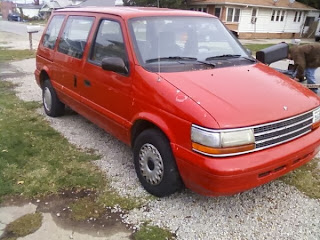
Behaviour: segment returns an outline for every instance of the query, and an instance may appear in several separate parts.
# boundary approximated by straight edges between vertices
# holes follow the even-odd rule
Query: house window
[[[275,12],[277,11],[273,10],[272,13],[271,17],[271,21],[274,21],[275,17]]]
[[[271,17],[271,21],[275,21],[277,22],[282,21],[280,22],[284,21],[284,16],[285,18],[286,11],[282,10],[273,10],[272,13]]]
[[[227,8],[227,22],[239,22],[240,16],[240,9],[238,8]]]
[[[256,23],[257,19],[257,9],[255,8],[252,9],[251,23],[254,24]]]
[[[256,17],[257,15],[257,10],[258,9],[254,8],[252,10],[252,17]]]
[[[221,16],[221,7],[215,7],[214,14],[216,17],[220,18]]]
[[[296,11],[295,13],[294,22],[300,22],[302,18],[302,13],[304,12],[300,11]]]
[[[301,20],[302,14],[302,12],[299,13],[298,22],[302,21]]]
[[[280,21],[283,22],[284,20],[284,18],[286,13],[283,9],[281,12],[281,14]]]
[[[190,8],[190,10],[195,11],[203,12],[207,13],[207,8],[205,7],[198,7],[194,8]]]
[[[274,21],[279,21],[281,12],[282,11],[278,10],[276,16],[276,20]]]

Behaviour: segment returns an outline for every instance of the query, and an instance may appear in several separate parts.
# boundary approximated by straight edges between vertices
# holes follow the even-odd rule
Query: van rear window
[[[53,49],[54,47],[58,36],[63,22],[65,17],[64,15],[55,15],[51,20],[50,24],[49,24],[46,32],[43,39],[43,46],[48,48]]]

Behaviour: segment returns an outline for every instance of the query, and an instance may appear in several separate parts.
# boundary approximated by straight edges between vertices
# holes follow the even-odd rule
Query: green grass
[[[0,81],[0,188],[0,199],[6,195],[21,194],[27,197],[32,197],[54,193],[67,189],[90,189],[98,193],[97,199],[83,200],[89,207],[83,214],[91,214],[89,209],[93,206],[108,206],[112,207],[118,205],[124,210],[129,210],[140,207],[143,202],[142,200],[121,196],[113,190],[101,172],[90,161],[98,159],[100,157],[92,153],[83,152],[71,144],[63,137],[59,133],[52,129],[46,121],[34,111],[41,104],[34,102],[24,102],[20,100],[15,96],[12,83]],[[75,207],[80,204],[80,211],[83,206],[81,200]]]
[[[35,56],[35,51],[33,50],[16,50],[3,47],[0,47],[0,62],[10,61],[15,60],[20,60],[28,58],[34,58]]]
[[[275,45],[276,44],[245,44],[247,45],[242,45],[246,48],[252,51],[252,54],[255,55],[257,51],[261,50],[268,47]]]
[[[292,185],[308,196],[312,198],[320,199],[320,159],[316,158],[311,161],[303,166],[295,170],[280,178],[280,180],[281,180],[290,185]]]
[[[7,82],[0,81],[0,184],[0,198],[7,195],[17,194],[31,197],[51,193],[56,193],[60,190],[64,189],[79,188],[102,189],[105,181],[102,173],[93,166],[89,161],[99,159],[97,155],[85,153],[80,151],[53,129],[49,125],[40,115],[36,114],[34,110],[39,107],[39,103],[31,102],[23,102],[16,97],[13,91],[13,85]]]
[[[98,199],[98,201],[101,205],[110,206],[112,206],[111,207],[116,205],[120,206],[121,209],[126,210],[131,210],[135,208],[139,208],[144,204],[145,200],[141,199],[132,198],[120,196],[119,194],[114,191],[113,192],[109,186],[109,189],[106,190],[102,193],[100,195]]]
[[[4,239],[17,239],[18,237],[22,237],[30,234],[34,232],[40,228],[42,224],[42,217],[41,213],[37,212],[32,214],[27,214],[8,224],[5,230]]]
[[[28,23],[28,24],[33,25],[46,25],[47,24],[47,20],[30,20]]]
[[[167,240],[174,239],[173,234],[169,231],[168,230],[157,227],[156,226],[144,225],[133,235],[134,240]]]

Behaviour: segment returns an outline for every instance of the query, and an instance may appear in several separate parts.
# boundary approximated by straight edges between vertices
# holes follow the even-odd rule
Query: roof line
[[[311,11],[319,11],[320,13],[320,10],[315,8],[310,7],[308,8],[299,8],[287,7],[269,6],[254,4],[248,4],[238,3],[226,2],[222,3],[218,2],[195,2],[191,4],[188,4],[192,6],[201,5],[230,5],[243,6],[247,7],[248,6],[253,7],[268,8],[275,9],[273,8],[280,9],[296,10]]]

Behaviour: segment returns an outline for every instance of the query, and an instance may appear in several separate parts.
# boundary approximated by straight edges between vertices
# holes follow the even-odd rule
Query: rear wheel
[[[58,98],[56,93],[49,80],[45,80],[43,84],[42,90],[42,94],[43,104],[45,112],[48,116],[55,117],[61,116],[64,114],[65,106]]]
[[[182,188],[183,184],[168,140],[166,136],[159,130],[155,129],[149,129],[142,132],[137,138],[134,145],[134,159],[135,169],[142,186],[150,193],[156,196],[161,197],[167,196],[174,193]]]

